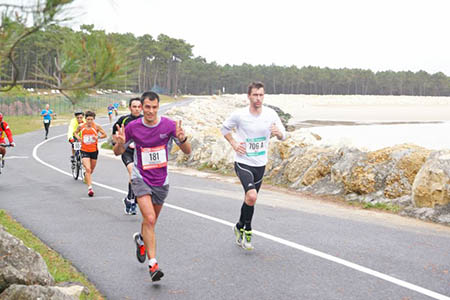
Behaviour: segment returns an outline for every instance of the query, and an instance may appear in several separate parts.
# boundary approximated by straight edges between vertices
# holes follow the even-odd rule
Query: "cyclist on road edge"
[[[12,147],[15,147],[15,142],[13,141],[13,137],[12,132],[7,122],[3,121],[3,115],[0,111],[0,144],[4,144],[6,143],[5,139],[5,135],[8,139],[9,143]],[[3,157],[4,158],[6,154],[6,149],[7,148],[0,146],[0,153]],[[5,160],[3,160],[2,163],[4,167],[4,164]]]

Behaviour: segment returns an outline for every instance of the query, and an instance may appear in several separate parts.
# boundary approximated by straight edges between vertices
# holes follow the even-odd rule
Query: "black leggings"
[[[236,162],[235,163],[235,171],[240,180],[245,192],[255,188],[258,193],[261,186],[265,170],[265,166],[259,167],[255,167]]]
[[[44,122],[44,125],[46,136],[48,136],[49,129],[51,121],[50,121],[47,123]]]

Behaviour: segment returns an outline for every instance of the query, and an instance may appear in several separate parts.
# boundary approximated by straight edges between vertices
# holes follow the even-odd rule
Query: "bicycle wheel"
[[[74,179],[77,180],[79,176],[80,170],[78,162],[79,163],[78,159],[77,158],[76,160],[72,165],[72,174]]]
[[[79,159],[77,161],[77,167],[79,174],[80,179],[83,181],[84,179],[84,169],[81,161],[81,157],[79,157]]]

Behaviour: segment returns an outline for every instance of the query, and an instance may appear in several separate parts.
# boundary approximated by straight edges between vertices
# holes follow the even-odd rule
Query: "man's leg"
[[[45,134],[45,138],[47,138],[49,129],[49,123],[44,123]]]
[[[140,210],[143,217],[141,228],[141,232],[147,254],[149,261],[149,267],[150,275],[153,281],[158,281],[165,274],[160,270],[156,260],[156,247],[155,226],[159,215],[163,205],[152,204],[152,199],[150,195],[144,195],[137,198],[139,205]]]
[[[154,230],[159,214],[162,208],[162,205],[157,205],[153,204],[150,195],[145,195],[137,198],[137,199],[141,213],[143,218],[141,227],[141,231],[144,241],[145,246],[147,250],[147,255],[149,259],[155,258],[156,254],[156,242]]]
[[[254,211],[254,206],[256,202],[257,198],[257,193],[256,189],[251,189],[245,193],[245,197],[243,205],[241,209],[241,219],[243,223],[245,226],[245,230],[249,231],[253,230],[251,228],[251,223]]]
[[[128,193],[128,199],[130,200],[134,200],[134,194],[131,187],[131,175],[133,167],[133,162],[131,162],[126,165],[129,176]]]
[[[129,213],[132,215],[136,215],[137,213],[137,201],[131,185],[131,175],[133,167],[133,161],[131,161],[131,162],[127,164],[127,170],[129,175],[128,192],[127,196],[125,200],[126,201],[125,205],[127,209],[127,204],[129,208]]]
[[[239,220],[234,229],[236,237],[236,242],[249,251],[254,248],[251,244],[252,232],[251,222],[254,214],[254,206],[256,202],[259,190],[261,186],[262,180],[264,173],[264,167],[253,167],[238,163],[235,163],[235,171],[241,182],[245,191],[245,195],[244,202],[241,208],[241,214]],[[242,242],[238,243],[240,239]]]
[[[6,149],[4,147],[0,147],[0,155],[4,156],[3,157],[2,161],[1,164],[2,162],[2,167],[4,167],[5,161],[4,159],[6,154]]]

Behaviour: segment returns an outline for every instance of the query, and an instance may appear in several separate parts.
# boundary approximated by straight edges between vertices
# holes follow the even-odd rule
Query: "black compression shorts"
[[[235,171],[240,180],[245,192],[255,188],[258,193],[261,186],[265,170],[265,166],[259,167],[255,167],[246,165],[241,163],[235,162],[234,167],[235,165]]]
[[[95,160],[99,159],[98,158],[98,151],[93,152],[89,152],[81,151],[81,157],[84,158],[89,158]]]
[[[121,156],[123,162],[125,166],[129,166],[127,165],[134,162],[134,153],[127,151],[125,151]]]

